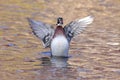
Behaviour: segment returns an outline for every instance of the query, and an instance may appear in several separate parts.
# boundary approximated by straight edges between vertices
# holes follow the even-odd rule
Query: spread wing
[[[89,23],[90,25],[93,21],[93,17],[91,16],[90,16],[77,20],[71,22],[64,27],[65,33],[67,37],[68,41],[71,41],[72,38],[83,31],[88,25]]]
[[[53,38],[54,30],[51,25],[38,21],[35,21],[29,18],[27,18],[31,28],[33,31],[33,32],[38,38],[42,40],[44,48],[45,47],[49,47],[51,42],[52,36]]]

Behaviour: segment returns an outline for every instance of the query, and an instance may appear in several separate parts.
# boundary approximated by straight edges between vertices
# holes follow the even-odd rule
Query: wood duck
[[[48,47],[51,49],[51,56],[64,57],[68,57],[68,53],[71,39],[75,36],[82,32],[87,26],[87,25],[92,23],[93,21],[93,17],[91,16],[87,16],[87,17],[80,19],[72,21],[63,27],[62,28],[63,22],[63,18],[60,17],[58,18],[57,19],[56,29],[52,28],[52,26],[43,22],[39,21],[35,21],[29,18],[28,19],[31,29],[32,27],[33,32],[38,38],[42,40],[43,45],[45,48]]]

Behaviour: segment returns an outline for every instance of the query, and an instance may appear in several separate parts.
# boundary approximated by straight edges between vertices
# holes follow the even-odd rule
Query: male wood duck
[[[28,19],[31,29],[32,27],[33,32],[38,38],[42,40],[43,44],[43,45],[45,48],[48,47],[51,49],[51,54],[52,52],[51,56],[64,57],[68,57],[68,53],[71,39],[75,36],[82,32],[87,26],[87,25],[92,23],[93,21],[93,17],[91,16],[90,16],[80,19],[72,21],[68,24],[63,27],[62,28],[63,22],[63,18],[59,17],[57,20],[56,29],[53,29],[51,25],[45,23],[40,21],[35,21],[29,18]]]

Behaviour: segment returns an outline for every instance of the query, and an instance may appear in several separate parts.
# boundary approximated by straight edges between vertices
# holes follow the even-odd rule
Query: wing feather
[[[71,22],[64,27],[65,33],[67,37],[68,41],[71,41],[72,38],[82,32],[87,26],[93,22],[93,17],[91,16],[90,16],[77,20]]]
[[[44,48],[45,47],[49,47],[51,42],[52,36],[53,38],[54,30],[51,25],[44,23],[40,21],[36,21],[29,18],[27,18],[31,28],[33,32],[38,38],[42,40]]]

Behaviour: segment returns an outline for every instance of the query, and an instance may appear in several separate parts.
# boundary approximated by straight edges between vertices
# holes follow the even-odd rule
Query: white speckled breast
[[[60,35],[60,36],[55,37],[52,41],[51,44],[51,48],[52,56],[59,56],[68,57],[69,43],[65,36]]]

